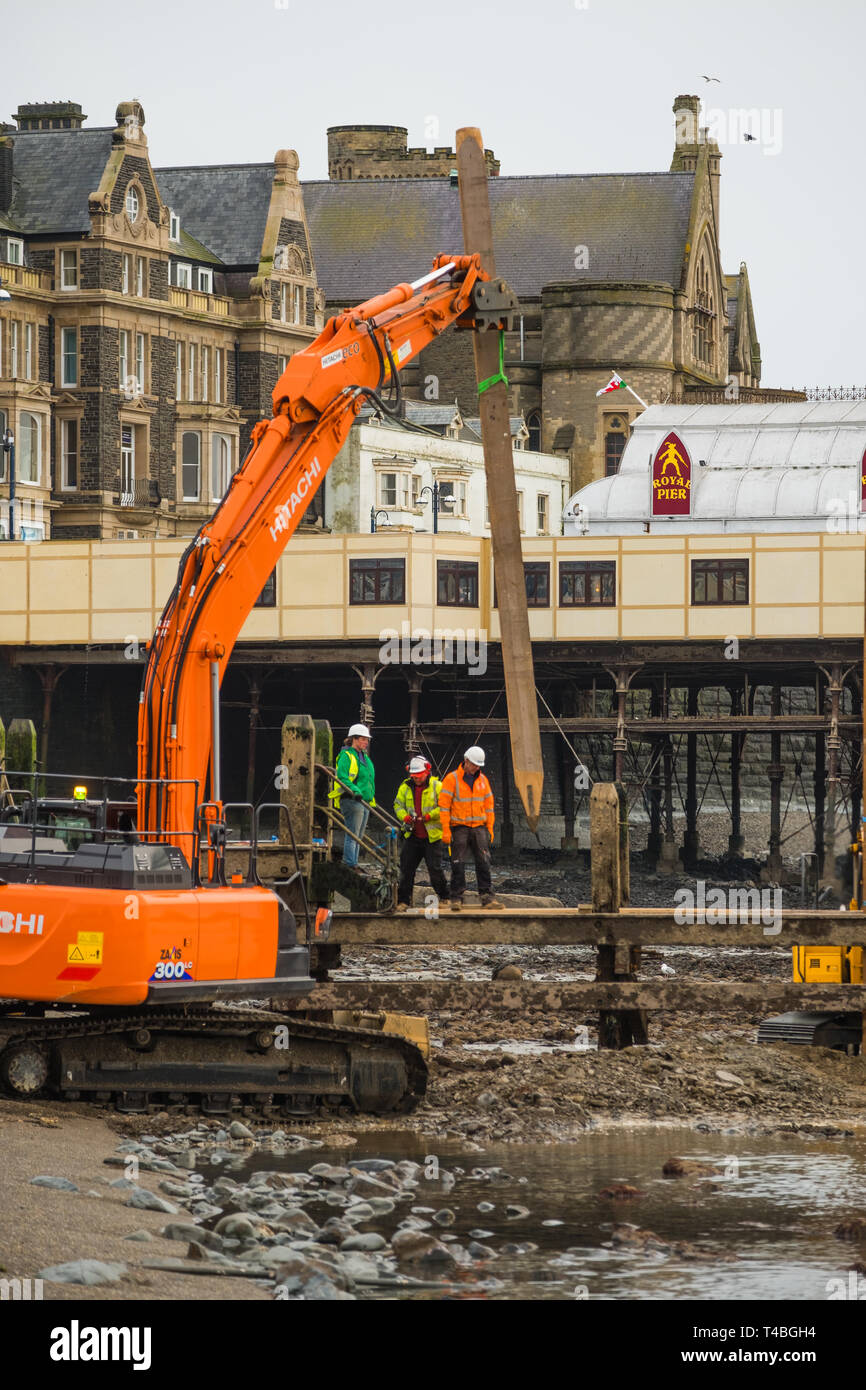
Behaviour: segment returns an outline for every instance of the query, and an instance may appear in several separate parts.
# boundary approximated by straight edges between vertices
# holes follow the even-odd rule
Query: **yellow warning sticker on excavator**
[[[67,949],[67,962],[71,964],[101,964],[103,957],[103,945],[104,933],[98,932],[78,932],[77,942],[68,944]]]

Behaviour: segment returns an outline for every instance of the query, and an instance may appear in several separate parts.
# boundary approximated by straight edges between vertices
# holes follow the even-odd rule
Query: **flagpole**
[[[626,383],[625,385],[627,390],[631,393],[644,409],[648,409],[647,403]]]

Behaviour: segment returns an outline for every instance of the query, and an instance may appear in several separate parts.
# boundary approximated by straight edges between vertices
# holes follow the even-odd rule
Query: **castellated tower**
[[[349,125],[328,128],[328,166],[330,180],[422,178],[427,177],[448,177],[456,167],[456,153],[449,147],[436,147],[430,152],[423,147],[408,148],[408,129],[404,127],[377,125]],[[488,176],[497,177],[501,166],[491,150],[484,150]]]

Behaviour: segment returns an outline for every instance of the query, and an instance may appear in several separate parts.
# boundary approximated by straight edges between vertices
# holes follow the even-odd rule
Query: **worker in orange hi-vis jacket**
[[[483,770],[485,759],[485,751],[476,745],[466,750],[462,764],[444,778],[439,798],[443,843],[451,847],[451,872],[450,907],[457,912],[462,908],[465,888],[465,865],[470,852],[474,860],[478,890],[482,907],[499,909],[504,905],[493,895],[490,862],[490,855],[494,823],[494,800],[491,786]]]

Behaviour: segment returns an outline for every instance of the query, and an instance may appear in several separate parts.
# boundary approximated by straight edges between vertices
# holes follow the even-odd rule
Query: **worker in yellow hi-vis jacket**
[[[394,803],[394,812],[402,827],[403,839],[401,850],[397,911],[404,911],[411,907],[415,875],[422,859],[426,862],[431,884],[438,899],[448,898],[448,887],[441,863],[441,848],[442,834],[439,798],[443,785],[432,773],[431,763],[418,754],[412,758],[408,766],[408,776],[399,786]]]

